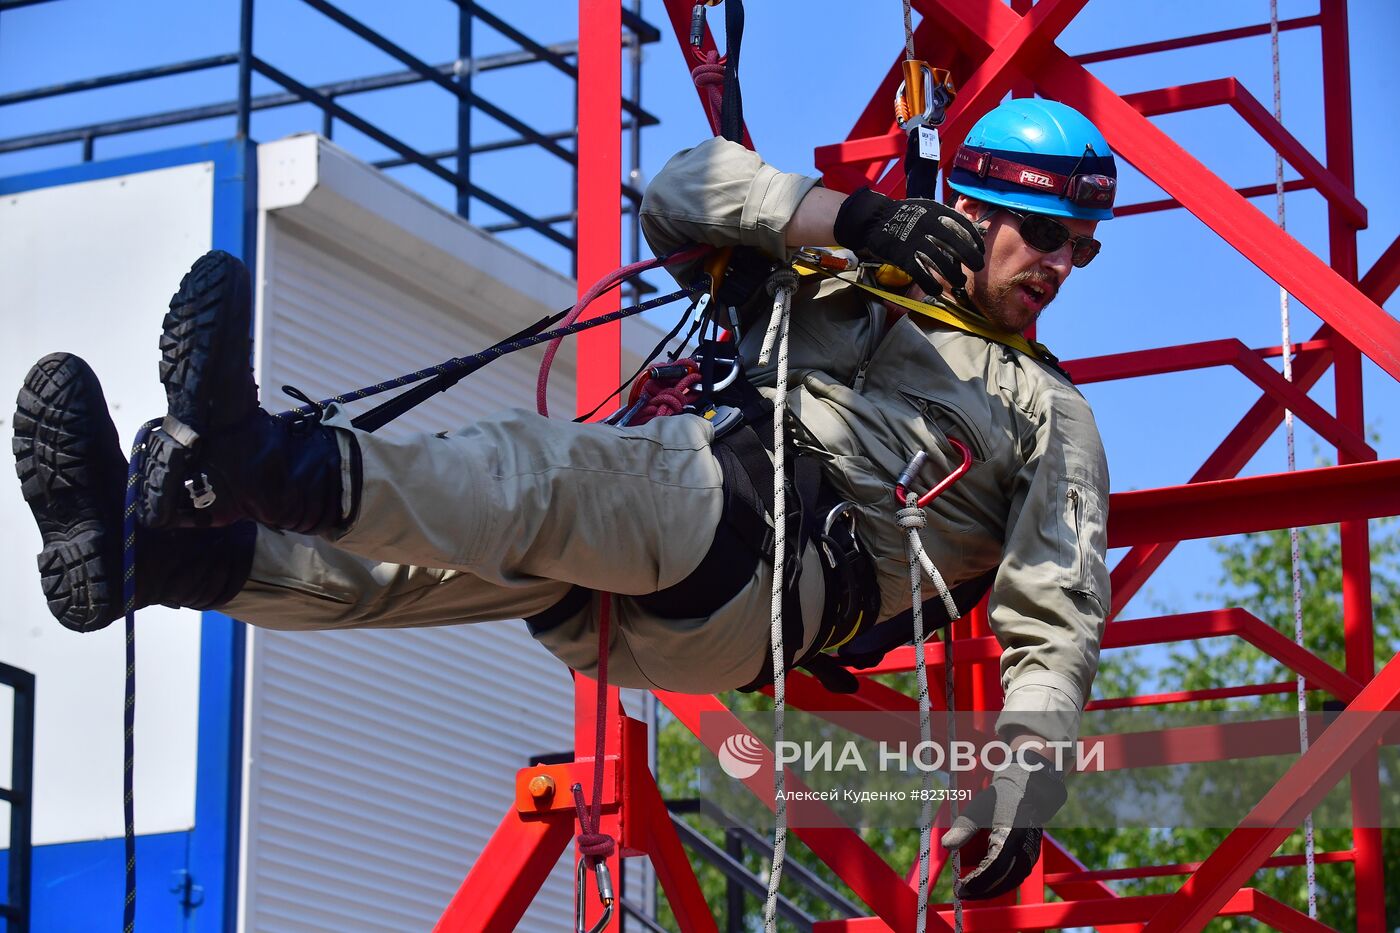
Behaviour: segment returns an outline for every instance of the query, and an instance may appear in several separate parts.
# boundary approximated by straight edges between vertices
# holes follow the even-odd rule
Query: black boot
[[[340,448],[335,431],[314,420],[276,418],[260,408],[251,369],[251,302],[247,272],[242,263],[227,253],[212,251],[197,261],[172,299],[161,342],[161,379],[167,390],[168,415],[151,435],[138,504],[138,516],[147,527],[220,526],[248,518],[271,528],[314,534],[342,527],[353,516],[356,488],[344,495]]]
[[[52,613],[64,626],[82,632],[99,630],[123,615],[122,561],[123,518],[127,465],[97,377],[83,359],[70,354],[52,354],[33,365],[20,391],[14,421],[13,451],[24,497],[40,529],[44,546],[38,557],[42,588]],[[156,532],[136,529],[136,609],[155,603],[199,609],[213,608],[228,602],[245,584],[251,565],[256,524],[244,522],[223,528]]]

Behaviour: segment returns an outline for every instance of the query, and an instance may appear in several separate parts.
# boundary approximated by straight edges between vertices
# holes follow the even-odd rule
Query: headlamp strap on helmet
[[[980,181],[991,178],[1038,191],[1057,194],[1070,200],[1077,205],[1111,207],[1116,193],[1116,179],[1111,176],[1096,174],[1078,174],[1077,169],[1068,175],[994,156],[989,152],[963,144],[953,159],[953,168],[975,173]]]

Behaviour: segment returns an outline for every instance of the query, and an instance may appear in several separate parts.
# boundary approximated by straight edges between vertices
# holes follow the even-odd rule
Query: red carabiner
[[[970,469],[972,462],[972,453],[966,445],[954,438],[949,437],[948,441],[958,450],[962,457],[962,463],[929,491],[919,498],[917,503],[920,508],[926,507],[960,479]],[[921,449],[914,456],[898,478],[895,489],[896,498],[901,507],[905,505],[908,492],[907,488],[922,467],[927,455]]]

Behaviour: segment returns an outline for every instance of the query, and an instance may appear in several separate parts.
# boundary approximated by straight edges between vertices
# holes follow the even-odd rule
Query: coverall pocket
[[[1058,482],[1057,526],[1059,585],[1068,592],[1093,598],[1105,612],[1108,608],[1108,590],[1107,571],[1100,556],[1106,532],[1105,510],[1095,487],[1083,481],[1067,477]]]
[[[975,462],[982,463],[987,459],[988,446],[981,432],[974,421],[954,403],[938,398],[905,384],[900,384],[900,391],[905,397],[937,431],[941,438],[955,438],[968,446]]]

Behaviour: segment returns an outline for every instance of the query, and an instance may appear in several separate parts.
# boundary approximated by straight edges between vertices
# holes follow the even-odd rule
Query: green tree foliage
[[[1154,673],[1126,652],[1105,654],[1095,693],[1115,697],[1142,692],[1188,690],[1291,681],[1295,675],[1276,660],[1239,639],[1223,638],[1172,645],[1160,672]],[[1222,606],[1242,606],[1292,639],[1295,630],[1290,532],[1279,530],[1224,540],[1214,545],[1222,566],[1217,590],[1205,597]],[[1303,626],[1306,646],[1337,668],[1345,668],[1339,526],[1333,525],[1299,529]],[[1056,834],[1087,864],[1100,867],[1191,862],[1206,859],[1229,830],[1182,828],[1170,830],[1061,830]],[[1400,539],[1390,521],[1372,522],[1372,587],[1375,653],[1378,667],[1400,651]],[[1353,869],[1349,863],[1331,863],[1316,866],[1319,920],[1338,930],[1356,930]],[[1249,884],[1287,904],[1303,910],[1307,902],[1306,873],[1302,866],[1260,870]],[[1400,927],[1400,829],[1382,832],[1386,879],[1387,918],[1392,929]],[[1183,710],[1249,709],[1269,713],[1297,711],[1297,696],[1291,693],[1180,705]],[[1112,883],[1121,894],[1169,893],[1179,887],[1181,876]],[[1314,833],[1317,851],[1346,850],[1352,845],[1350,830],[1323,827]],[[1263,929],[1249,919],[1221,918],[1206,927],[1210,932]],[[1303,833],[1293,833],[1278,850],[1281,855],[1303,852]],[[1316,710],[1331,697],[1319,691],[1308,695],[1309,708]]]
[[[1097,696],[1117,696],[1287,681],[1294,677],[1281,663],[1239,639],[1225,638],[1174,644],[1149,667],[1136,651],[1108,652],[1104,657],[1094,689]],[[1242,606],[1292,639],[1294,624],[1289,532],[1275,531],[1222,540],[1215,545],[1222,569],[1213,591],[1202,597],[1219,606]],[[1120,829],[1062,828],[1054,835],[1087,866],[1101,868],[1175,864],[1205,860],[1228,833],[1228,829]],[[1336,667],[1345,668],[1339,529],[1333,524],[1300,530],[1301,577],[1306,645]],[[1376,657],[1380,666],[1400,650],[1400,536],[1387,521],[1372,523],[1372,590]],[[704,757],[710,756],[680,723],[671,720],[661,728],[658,745],[660,786],[668,799],[696,796],[695,777]],[[1339,931],[1357,928],[1352,866],[1346,862],[1317,865],[1319,919]],[[1307,900],[1305,869],[1301,867],[1261,869],[1249,884],[1287,904],[1304,910]],[[917,828],[865,830],[861,834],[902,875],[915,861],[918,843]],[[1247,709],[1270,713],[1296,711],[1296,695],[1288,693],[1182,705],[1177,709],[1204,711]],[[1383,832],[1387,887],[1387,919],[1394,930],[1400,926],[1400,829]],[[721,929],[725,929],[725,883],[719,872],[694,860],[703,890]],[[1180,886],[1181,875],[1109,883],[1119,895],[1170,893]],[[855,895],[791,835],[788,855],[815,870],[852,900]],[[839,916],[825,904],[785,879],[783,891],[817,920]],[[1322,828],[1315,833],[1317,851],[1345,850],[1352,845],[1350,830]],[[725,698],[736,712],[772,709],[767,697],[734,693]],[[1255,920],[1222,917],[1206,928],[1213,933],[1263,929]],[[746,899],[746,929],[761,930],[761,903],[753,897]],[[768,854],[749,852],[744,859],[751,872],[766,879]],[[723,832],[708,820],[686,817],[722,847]],[[1303,852],[1302,832],[1295,832],[1278,851],[1285,854]],[[912,674],[885,679],[900,689],[912,689]],[[678,930],[668,907],[661,907],[661,925]],[[945,900],[950,897],[945,878],[931,896]],[[1310,693],[1309,706],[1318,710],[1327,696]]]

